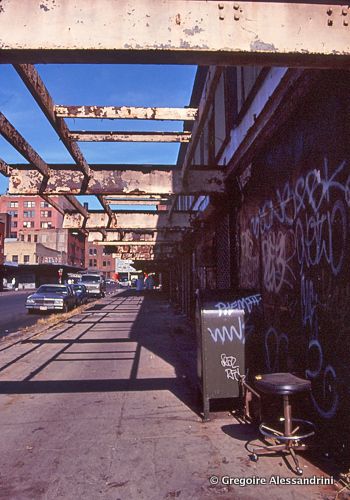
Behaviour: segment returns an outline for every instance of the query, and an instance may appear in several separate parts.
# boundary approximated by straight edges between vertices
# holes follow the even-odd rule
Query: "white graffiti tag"
[[[236,357],[232,356],[228,356],[224,353],[222,353],[221,356],[221,364],[225,369],[226,374],[227,378],[235,381],[239,381],[241,377],[239,366],[240,365],[236,365],[237,361]]]

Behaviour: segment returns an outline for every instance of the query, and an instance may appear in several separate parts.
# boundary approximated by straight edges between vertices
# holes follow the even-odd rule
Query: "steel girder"
[[[161,231],[170,230],[174,230],[178,231],[183,229],[190,228],[192,216],[189,212],[178,212],[174,213],[171,223],[169,223],[166,213],[158,212],[118,212],[113,214],[112,220],[109,220],[109,216],[104,212],[97,212],[89,212],[87,218],[78,212],[72,213],[65,213],[63,223],[63,227],[69,229],[79,229],[96,230],[106,228],[108,222],[111,229],[120,229],[125,231],[140,230]]]
[[[180,0],[60,0],[53,2],[38,0],[27,0],[19,6],[17,0],[2,0],[1,5],[0,28],[0,62],[32,62],[49,63],[53,62],[126,63],[172,63],[210,65],[244,64],[321,67],[332,67],[349,65],[348,58],[350,54],[349,6],[340,3],[329,5],[318,3],[230,1]]]
[[[118,165],[90,165],[90,178],[85,181],[83,173],[78,171],[74,165],[50,165],[47,177],[43,183],[43,176],[37,171],[25,165],[12,165],[13,169],[10,177],[9,194],[24,195],[46,194],[50,195],[67,194],[114,195],[112,194],[149,195],[196,194],[222,193],[225,191],[223,170],[203,168],[194,168],[188,171],[185,184],[182,180],[181,170],[173,166],[150,166],[132,165],[128,166]]]

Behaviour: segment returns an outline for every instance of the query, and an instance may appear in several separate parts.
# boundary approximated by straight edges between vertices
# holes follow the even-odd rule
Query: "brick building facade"
[[[16,240],[19,242],[31,244],[39,244],[56,252],[55,259],[58,263],[81,267],[85,267],[85,237],[83,233],[79,231],[68,230],[62,228],[63,222],[63,215],[46,201],[42,200],[40,196],[16,196],[2,195],[0,198],[0,212],[10,214],[10,228],[7,235],[11,240]],[[68,207],[69,203],[62,197],[54,197],[53,195],[52,200],[63,209]],[[6,248],[6,240],[5,242],[5,252],[8,260],[12,261],[12,255],[19,257],[20,253],[14,253]]]
[[[0,222],[0,265],[2,265],[4,261],[4,249],[5,231],[5,224],[2,222]]]
[[[87,242],[86,246],[85,259],[86,266],[90,272],[99,272],[103,274],[105,278],[114,278],[115,270],[115,259],[112,254],[107,254],[103,245],[98,245],[94,242]]]

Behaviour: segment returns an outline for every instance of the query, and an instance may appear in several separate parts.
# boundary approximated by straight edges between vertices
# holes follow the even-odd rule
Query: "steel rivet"
[[[239,4],[235,3],[233,7],[236,11],[237,10],[239,9]]]
[[[327,14],[330,15],[331,15],[333,11],[332,10],[330,7],[327,11]]]
[[[348,26],[349,25],[349,21],[344,19],[343,22],[344,26]]]
[[[224,20],[224,15],[220,14],[222,15],[219,15],[219,19],[222,20]]]
[[[224,9],[224,4],[220,3],[218,5],[219,10],[220,9]]]
[[[332,26],[333,24],[333,20],[332,19],[328,19],[328,26]]]
[[[345,6],[342,10],[342,15],[346,16],[348,13],[348,8],[346,7]]]
[[[238,21],[240,18],[238,14],[235,14],[234,16],[234,20]]]

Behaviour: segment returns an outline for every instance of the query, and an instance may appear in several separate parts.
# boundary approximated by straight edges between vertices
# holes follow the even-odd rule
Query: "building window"
[[[35,206],[35,201],[25,201],[24,203],[24,207],[27,208],[34,208]]]
[[[18,263],[18,255],[12,255],[12,262]]]
[[[106,267],[107,264],[106,261],[103,261],[103,267]]]
[[[11,227],[16,228],[18,227],[18,225],[17,221],[11,221]]]
[[[28,236],[27,241],[30,242],[31,242],[31,236],[29,233]]]
[[[50,210],[41,210],[41,217],[46,218],[51,217],[52,215],[52,211]]]
[[[93,255],[93,250],[91,247],[89,250],[89,255]]]
[[[16,239],[17,237],[17,233],[15,232],[11,232],[10,234],[10,238],[12,238]]]
[[[45,208],[49,207],[49,203],[45,201],[41,201],[40,206],[42,207],[40,208]]]
[[[18,211],[12,211],[14,210],[8,212],[12,218],[17,218],[18,216]]]
[[[20,237],[20,239],[23,243],[24,241],[24,234],[21,234]]]
[[[40,226],[41,224],[41,228],[52,228],[52,222],[42,221],[41,220]]]
[[[9,204],[10,208],[18,208],[18,201],[11,201]]]
[[[24,221],[23,223],[23,227],[26,228],[33,228],[34,226],[34,221]]]
[[[34,235],[34,242],[38,242],[38,236],[36,235]]]
[[[23,212],[24,217],[29,218],[34,218],[35,216],[35,211],[31,210],[27,211],[29,210]]]
[[[24,261],[25,265],[27,262],[28,264],[30,260],[30,256],[28,255],[24,255]]]
[[[97,261],[98,260],[94,259],[94,267],[97,267]]]
[[[91,259],[89,259],[89,267],[92,267],[93,265],[93,260]]]

